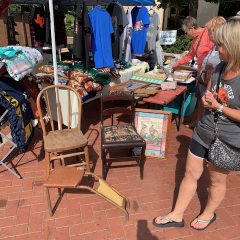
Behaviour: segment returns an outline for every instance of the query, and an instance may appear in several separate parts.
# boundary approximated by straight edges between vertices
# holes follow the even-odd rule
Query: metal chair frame
[[[8,157],[13,151],[13,150],[17,148],[17,146],[8,135],[4,134],[1,130],[0,128],[0,134],[3,140],[4,139],[5,139],[12,144],[12,146],[2,159],[0,160],[0,164],[4,167],[14,175],[18,178],[21,179],[22,177],[14,165],[10,159],[10,163],[12,164],[13,169],[11,168],[5,163]],[[0,122],[2,122],[2,121],[7,114],[8,112],[8,110],[5,110],[5,111],[0,118]],[[2,126],[0,127],[1,129],[2,127]]]

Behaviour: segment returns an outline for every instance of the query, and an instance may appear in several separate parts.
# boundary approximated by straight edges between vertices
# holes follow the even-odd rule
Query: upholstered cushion
[[[142,139],[135,130],[133,126],[129,125],[115,125],[113,126],[108,126],[104,127],[103,133],[104,135],[104,141],[107,143],[126,142],[141,141]]]

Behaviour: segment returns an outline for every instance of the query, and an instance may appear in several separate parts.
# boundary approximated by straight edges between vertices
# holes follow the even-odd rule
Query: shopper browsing
[[[240,21],[239,17],[234,17],[230,19],[216,31],[215,37],[215,41],[220,58],[222,61],[216,68],[209,84],[208,89],[202,99],[204,105],[205,111],[204,115],[195,129],[190,146],[186,166],[185,175],[181,183],[176,204],[171,212],[162,217],[156,217],[153,221],[154,225],[161,228],[172,227],[184,227],[183,215],[195,193],[197,186],[197,182],[203,172],[204,159],[207,159],[209,146],[212,142],[214,137],[215,123],[214,119],[216,114],[218,115],[218,135],[219,139],[240,150],[240,57],[240,47],[238,39],[240,38]],[[221,203],[226,193],[226,181],[229,171],[217,167],[209,162],[208,167],[211,182],[209,189],[209,194],[207,204],[203,212],[192,221],[190,226],[197,230],[204,230],[217,219],[216,210]],[[218,102],[216,99],[216,90],[218,83],[218,77],[220,82],[219,87]]]

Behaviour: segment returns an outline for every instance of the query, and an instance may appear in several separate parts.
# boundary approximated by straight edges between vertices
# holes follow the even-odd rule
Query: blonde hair
[[[215,17],[208,21],[205,25],[206,28],[214,32],[222,25],[226,22],[225,18],[221,16],[216,16],[218,17]]]
[[[217,29],[215,36],[215,40],[218,46],[219,45],[223,45],[226,49],[229,55],[228,65],[228,69],[236,70],[236,69],[240,68],[240,46],[239,42],[240,36],[240,17],[232,17],[224,24]]]
[[[186,32],[187,32],[188,29],[195,28],[196,30],[197,26],[197,22],[196,19],[190,16],[186,17],[183,21],[182,26],[183,31]]]

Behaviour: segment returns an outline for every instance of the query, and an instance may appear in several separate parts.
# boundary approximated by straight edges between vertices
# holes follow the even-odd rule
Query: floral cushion
[[[115,126],[110,126],[104,127],[104,139],[106,143],[107,143],[120,142],[118,143],[124,142],[141,141],[142,139],[131,125],[116,125],[118,126],[113,125]]]

